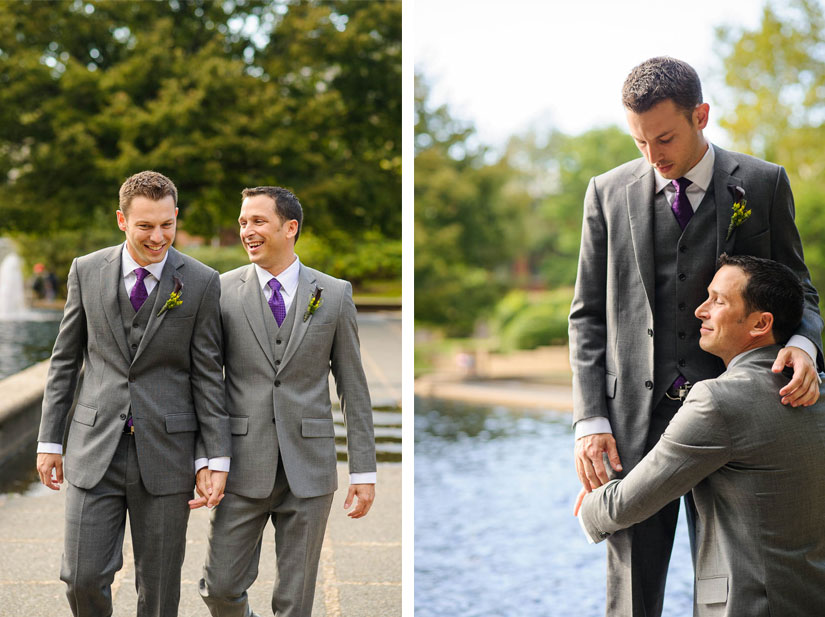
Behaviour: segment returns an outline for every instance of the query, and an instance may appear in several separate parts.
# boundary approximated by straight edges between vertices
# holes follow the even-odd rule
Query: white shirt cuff
[[[612,429],[608,418],[600,416],[596,416],[579,420],[575,425],[575,440],[588,435],[600,433],[608,433],[612,434]]]
[[[814,343],[804,336],[800,335],[792,335],[786,344],[785,347],[792,346],[797,347],[805,351],[811,358],[815,366],[816,365],[817,353],[817,349]]]
[[[225,472],[229,472],[230,468],[230,457],[217,457],[209,459],[208,466],[210,470],[215,471]]]
[[[579,512],[578,521],[586,537],[589,544],[596,544],[595,540],[591,537],[583,521],[581,510]]]
[[[376,484],[377,476],[377,472],[363,472],[359,473],[350,473],[350,484]]]
[[[38,442],[37,453],[43,453],[58,454],[62,455],[62,444],[57,443],[43,442]]]

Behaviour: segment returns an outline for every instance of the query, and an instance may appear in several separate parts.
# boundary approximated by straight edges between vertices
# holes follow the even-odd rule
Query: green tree
[[[189,231],[209,238],[235,226],[241,187],[274,183],[292,188],[307,207],[307,229],[322,238],[334,229],[352,232],[352,242],[368,231],[400,238],[400,54],[401,2],[252,0],[129,2],[73,0],[69,1],[0,3],[0,231],[42,235],[109,222],[121,181],[131,173],[148,167],[168,174],[180,188],[182,225]]]
[[[717,32],[717,42],[723,61],[724,88],[721,99],[724,103],[720,123],[727,131],[736,148],[787,167],[795,197],[797,226],[803,241],[806,262],[820,295],[825,291],[825,253],[822,243],[825,232],[823,205],[825,201],[825,160],[822,156],[822,144],[825,139],[825,54],[825,14],[821,3],[814,0],[792,0],[787,3],[767,3],[763,10],[761,22],[756,29],[720,28]]]
[[[439,327],[452,336],[471,335],[476,319],[490,311],[505,289],[511,285],[508,274],[521,224],[504,200],[504,188],[511,172],[504,163],[485,164],[486,149],[473,145],[473,128],[452,118],[445,106],[431,110],[428,104],[428,89],[420,76],[416,76],[415,93],[415,317],[418,322]]]

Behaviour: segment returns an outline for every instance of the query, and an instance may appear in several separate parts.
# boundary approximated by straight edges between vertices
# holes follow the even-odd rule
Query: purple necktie
[[[682,230],[684,230],[690,219],[694,213],[693,209],[686,195],[686,190],[691,181],[683,177],[671,182],[675,188],[675,196],[672,203],[671,208]]]
[[[280,292],[281,286],[280,282],[276,278],[272,278],[268,283],[272,291],[272,293],[268,303],[275,319],[279,327],[281,326],[285,318],[286,314],[285,304],[282,296]]]
[[[130,293],[130,300],[133,307],[136,312],[139,311],[148,296],[147,290],[143,279],[149,274],[148,270],[142,268],[138,268],[134,270],[137,280]]]

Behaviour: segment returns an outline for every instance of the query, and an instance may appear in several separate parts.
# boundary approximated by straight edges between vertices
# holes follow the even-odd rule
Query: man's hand
[[[209,470],[206,466],[198,470],[196,477],[196,485],[195,489],[198,497],[189,501],[189,507],[193,510],[205,506],[209,508],[217,506],[223,498],[226,481],[228,474],[227,472],[215,471]]]
[[[354,497],[357,501],[356,506],[352,511],[348,513],[349,517],[357,519],[366,515],[370,509],[375,497],[375,484],[354,484],[349,487],[347,496],[344,505],[344,509],[349,509],[353,503]]]
[[[794,371],[791,381],[779,391],[782,405],[790,404],[792,407],[809,406],[817,402],[819,395],[819,378],[815,364],[807,352],[797,347],[789,346],[780,350],[772,367],[773,373],[779,373],[786,367],[792,367]]]
[[[63,482],[63,466],[62,455],[58,454],[44,453],[38,453],[36,467],[42,484],[53,490],[60,490],[60,486]]]
[[[622,467],[613,435],[609,433],[598,433],[584,436],[576,440],[575,447],[575,460],[577,473],[585,491],[589,492],[608,482],[609,478],[603,460],[603,453],[607,452],[611,467],[616,471],[621,471]]]

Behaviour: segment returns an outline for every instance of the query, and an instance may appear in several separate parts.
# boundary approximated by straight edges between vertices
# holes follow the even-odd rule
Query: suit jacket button
[[[647,380],[645,383],[645,387],[648,389],[652,389],[653,387],[653,383],[651,380]]]
[[[678,277],[680,281],[685,281],[687,277],[686,276],[684,273],[679,273]]]
[[[685,253],[687,250],[687,246],[685,245],[681,245],[679,248],[680,252]]]
[[[281,382],[278,380],[277,379],[274,383],[275,387],[279,387]]]
[[[135,381],[135,377],[131,376],[129,378],[129,382],[132,383],[136,382]]]
[[[281,360],[276,360],[275,363],[276,366],[279,366],[281,364]]]
[[[132,344],[131,347],[133,349],[137,349],[138,345],[136,344]]]
[[[276,422],[276,420],[273,416],[272,421],[273,424],[277,423]]]
[[[280,340],[282,339],[277,339],[276,342],[276,344],[280,345],[282,341]]]
[[[680,367],[684,367],[686,365],[686,361],[684,359],[680,359],[678,362],[678,364]]]
[[[678,308],[680,311],[684,311],[686,309],[686,305],[684,302],[680,302],[682,303],[679,303]]]
[[[654,334],[654,333],[653,329],[649,328],[647,331],[647,334],[652,337]]]
[[[127,417],[126,414],[120,414],[120,419],[122,420],[126,420]]]
[[[682,340],[683,340],[686,338],[686,334],[684,331],[680,331],[678,334],[678,338]]]

